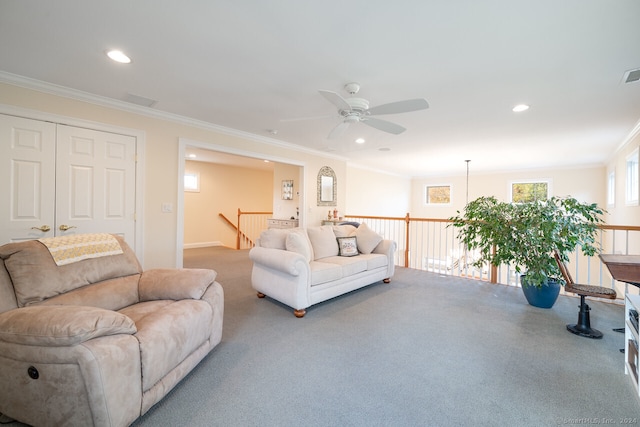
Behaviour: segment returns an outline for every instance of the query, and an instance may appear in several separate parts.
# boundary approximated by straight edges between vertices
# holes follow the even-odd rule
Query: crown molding
[[[171,122],[200,129],[269,145],[275,147],[286,149],[310,155],[339,160],[347,162],[347,158],[337,155],[258,135],[200,120],[126,102],[50,83],[10,73],[0,70],[0,82],[40,92],[75,100],[130,113]]]

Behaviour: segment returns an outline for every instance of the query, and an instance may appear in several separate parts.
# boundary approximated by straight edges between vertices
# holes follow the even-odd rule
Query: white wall
[[[639,126],[635,135],[633,136],[613,154],[606,167],[605,179],[609,172],[615,172],[615,205],[606,207],[610,214],[610,222],[613,224],[619,224],[640,226],[640,206],[626,206],[625,201],[626,161],[627,156],[640,147],[640,126]]]
[[[189,247],[219,244],[230,247],[236,247],[236,231],[218,215],[223,214],[232,224],[237,224],[237,210],[257,212],[272,211],[273,172],[194,161],[186,161],[185,166],[185,172],[199,173],[200,179],[200,192],[184,192],[184,246]]]
[[[373,216],[380,216],[403,217],[410,211],[410,200],[411,178],[378,172],[352,165],[347,167],[347,182],[345,199],[344,210],[339,209],[340,215]]]
[[[302,168],[298,166],[278,163],[274,165],[272,192],[273,217],[280,219],[288,219],[292,218],[297,219],[298,217],[296,209],[300,207],[301,197],[301,189]],[[293,200],[282,200],[282,180],[293,180]]]
[[[145,268],[170,267],[176,264],[178,220],[176,212],[164,213],[161,208],[165,202],[177,207],[178,187],[182,181],[178,174],[178,140],[183,138],[208,144],[213,148],[222,147],[249,152],[268,158],[289,159],[303,168],[304,186],[300,202],[302,225],[317,225],[327,214],[327,208],[317,206],[317,174],[321,167],[330,166],[337,175],[337,208],[340,214],[383,216],[403,216],[409,211],[412,217],[449,217],[464,206],[465,172],[447,177],[413,180],[351,166],[343,158],[302,149],[286,144],[265,144],[266,138],[244,136],[205,123],[190,121],[159,113],[144,114],[142,109],[132,106],[130,111],[95,103],[78,100],[82,96],[61,96],[0,82],[0,102],[7,105],[84,120],[140,130],[146,136],[144,188],[144,252],[142,262]],[[505,199],[507,192],[507,183],[510,179],[553,178],[553,193],[557,195],[572,195],[583,200],[604,204],[606,200],[606,170],[614,167],[619,175],[625,154],[638,146],[637,136],[605,166],[571,170],[525,171],[508,174],[480,175],[473,174],[473,161],[470,166],[469,200],[482,195],[493,195]],[[441,183],[448,181],[454,185],[454,203],[448,208],[429,208],[422,204],[422,187],[429,182]],[[640,213],[638,207],[614,206],[609,223],[640,226]],[[617,179],[618,193],[623,182]]]
[[[510,197],[510,183],[514,181],[543,180],[549,180],[551,185],[550,189],[551,195],[560,196],[572,196],[584,202],[595,203],[604,208],[606,201],[606,175],[604,166],[598,166],[570,169],[541,169],[491,174],[473,174],[473,164],[471,162],[468,183],[468,200],[471,201],[481,196],[493,196],[502,201],[508,201]],[[413,180],[411,194],[411,208],[412,216],[427,218],[447,218],[455,215],[457,210],[462,211],[466,203],[467,193],[467,181],[466,170],[457,175],[431,178],[417,178]],[[447,206],[426,205],[424,201],[425,185],[452,185],[452,204]]]
[[[338,187],[338,209],[344,209],[346,188],[346,161],[336,156],[318,154],[283,143],[265,144],[266,138],[243,136],[205,123],[183,119],[157,112],[145,114],[143,109],[134,106],[128,107],[131,111],[105,106],[109,104],[106,100],[97,103],[74,99],[79,98],[85,99],[86,95],[74,93],[66,97],[0,82],[0,102],[6,105],[83,120],[135,129],[144,132],[146,138],[144,188],[144,216],[138,220],[142,221],[144,237],[142,263],[145,269],[160,267],[172,267],[176,265],[178,228],[183,226],[178,223],[177,212],[162,212],[162,205],[168,203],[178,206],[178,187],[183,181],[178,175],[179,143],[180,138],[212,145],[212,149],[223,146],[237,151],[250,152],[265,158],[290,159],[295,164],[304,164],[305,221],[309,224],[318,224],[326,215],[326,208],[316,206],[316,174],[323,165],[331,166],[337,175]]]

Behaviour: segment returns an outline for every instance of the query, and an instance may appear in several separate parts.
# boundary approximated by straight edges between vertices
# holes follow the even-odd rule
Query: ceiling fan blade
[[[350,111],[351,107],[343,97],[338,94],[334,92],[323,90],[319,90],[319,93],[323,96],[330,102],[336,106],[340,110],[345,110]]]
[[[340,123],[328,134],[327,139],[334,139],[340,137],[349,126],[349,122],[344,121]]]
[[[361,119],[361,122],[367,125],[375,128],[382,131],[397,135],[403,133],[407,129],[392,122],[370,117]]]
[[[401,101],[385,104],[379,106],[373,107],[368,110],[369,114],[374,115],[395,114],[415,111],[420,110],[427,109],[429,106],[428,102],[425,99],[419,98],[409,100]]]

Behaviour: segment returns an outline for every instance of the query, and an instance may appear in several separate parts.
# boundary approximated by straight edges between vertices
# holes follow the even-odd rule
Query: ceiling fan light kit
[[[342,120],[329,134],[327,138],[332,139],[338,138],[352,123],[363,123],[369,126],[385,132],[397,135],[405,131],[404,127],[388,121],[372,117],[372,115],[397,114],[427,109],[429,106],[427,101],[421,98],[395,102],[369,108],[369,101],[363,98],[358,98],[353,96],[359,92],[360,84],[353,82],[345,85],[344,89],[352,96],[345,99],[342,96],[335,92],[324,90],[319,90],[319,93],[326,99],[338,108],[338,113]]]

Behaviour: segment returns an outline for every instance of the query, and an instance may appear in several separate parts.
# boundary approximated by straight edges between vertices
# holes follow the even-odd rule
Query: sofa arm
[[[391,240],[382,240],[374,249],[371,253],[375,253],[387,255],[389,258],[390,262],[393,262],[393,256],[395,252],[397,246],[395,241]]]
[[[66,346],[73,346],[97,337],[120,334],[135,334],[137,330],[135,324],[131,318],[118,312],[95,307],[81,306],[48,306],[32,306],[14,309],[0,314],[0,341],[17,344],[61,347]]]
[[[139,293],[140,301],[163,300],[200,299],[209,287],[215,280],[217,274],[214,270],[206,269],[151,269],[143,272],[140,278],[139,285]]]
[[[254,263],[294,276],[299,276],[304,270],[310,270],[309,263],[302,254],[296,252],[277,249],[258,247],[257,246],[250,249],[249,256]]]

